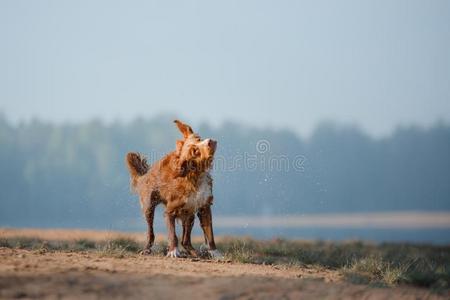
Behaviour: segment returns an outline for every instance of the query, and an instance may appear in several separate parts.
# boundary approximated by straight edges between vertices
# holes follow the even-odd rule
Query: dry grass
[[[320,268],[340,271],[347,280],[353,283],[364,284],[369,284],[373,286],[392,286],[403,284],[426,287],[436,291],[448,291],[450,284],[450,246],[439,246],[389,243],[380,245],[358,242],[322,242],[296,241],[281,239],[265,240],[261,241],[248,238],[240,238],[224,237],[218,239],[218,248],[224,252],[226,258],[232,261],[244,263],[280,265],[297,267]],[[82,252],[94,251],[103,256],[119,258],[137,254],[143,248],[143,241],[135,239],[133,235],[121,235],[103,239],[80,238],[69,240],[33,238],[29,237],[8,235],[0,238],[0,247],[27,249],[40,252],[57,251]],[[165,255],[167,244],[159,241],[154,248],[153,255]],[[196,242],[195,246],[199,248],[200,244]]]
[[[235,261],[246,263],[296,265],[306,265],[325,268],[340,271],[350,281],[354,283],[369,284],[376,286],[394,286],[400,284],[408,284],[425,287],[437,290],[448,290],[450,286],[450,246],[441,246],[387,243],[378,245],[356,241],[352,242],[323,242],[293,241],[281,239],[276,239],[268,241],[260,241],[249,239],[224,238],[219,245],[229,258]]]

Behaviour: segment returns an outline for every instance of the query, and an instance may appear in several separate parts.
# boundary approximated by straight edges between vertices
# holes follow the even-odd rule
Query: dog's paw
[[[217,260],[224,260],[224,256],[223,255],[219,250],[215,249],[216,250],[208,250],[208,253],[211,258]]]
[[[184,251],[182,251],[183,258],[184,257],[190,257],[188,256],[195,257],[193,258],[199,257],[199,253],[192,247],[183,247]]]
[[[188,253],[190,256],[196,258],[200,256],[199,252],[194,249],[190,250],[189,249]]]
[[[209,248],[206,244],[201,244],[200,247],[200,251],[201,253],[205,253],[208,252]]]
[[[149,255],[153,252],[150,250],[152,249],[147,248],[143,249],[143,250],[139,252],[139,254],[144,255]]]
[[[169,251],[168,252],[166,256],[167,257],[173,258],[177,258],[181,257],[181,253],[179,251],[177,247],[176,246],[173,250]]]

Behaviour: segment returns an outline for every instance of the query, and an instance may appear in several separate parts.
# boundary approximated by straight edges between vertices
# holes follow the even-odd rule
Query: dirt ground
[[[439,299],[443,297],[428,290],[410,287],[380,288],[345,283],[338,271],[304,267],[288,267],[209,261],[211,260],[181,258],[173,259],[157,256],[132,255],[123,257],[109,257],[96,252],[74,252],[31,250],[0,248],[0,298],[5,299],[17,298],[70,299],[121,299],[125,298],[142,299],[307,299]],[[84,232],[24,231],[22,235],[58,236],[63,232],[66,238],[98,237],[102,239],[102,233]],[[17,235],[17,232],[1,230],[0,236]]]

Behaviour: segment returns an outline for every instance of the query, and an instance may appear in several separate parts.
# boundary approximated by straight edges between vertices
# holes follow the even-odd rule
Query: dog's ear
[[[197,169],[197,162],[193,160],[182,159],[178,159],[176,172],[175,174],[175,178],[180,177],[186,177],[189,173],[190,172],[195,172]]]
[[[178,120],[174,120],[174,124],[175,122],[177,126],[181,133],[183,134],[184,138],[186,138],[190,135],[194,133],[192,129],[189,125],[185,124]]]
[[[183,177],[187,176],[188,172],[189,172],[188,167],[188,161],[186,160],[181,160],[177,168],[177,172],[176,177]]]
[[[186,177],[189,172],[191,171],[195,171],[197,165],[195,161],[184,160],[180,160],[177,167],[177,171],[175,177],[175,178],[180,177]]]

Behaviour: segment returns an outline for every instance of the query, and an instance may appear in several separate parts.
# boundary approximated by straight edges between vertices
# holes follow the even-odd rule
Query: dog
[[[141,207],[148,226],[147,235],[147,243],[142,253],[150,255],[155,237],[153,227],[154,214],[156,206],[161,203],[166,207],[164,215],[168,231],[169,246],[167,256],[176,258],[181,256],[178,246],[178,240],[175,228],[176,219],[180,220],[183,228],[181,245],[188,254],[197,257],[198,253],[191,244],[191,234],[196,214],[199,218],[201,227],[203,231],[208,253],[213,258],[222,259],[223,255],[216,248],[213,231],[211,206],[213,202],[212,186],[213,182],[210,172],[217,146],[217,141],[210,139],[201,139],[199,135],[194,133],[191,127],[176,119],[174,122],[183,136],[182,140],[176,140],[176,149],[165,156],[151,167],[147,164],[147,159],[138,153],[131,152],[126,155],[126,162],[130,175],[131,190],[139,195]]]

